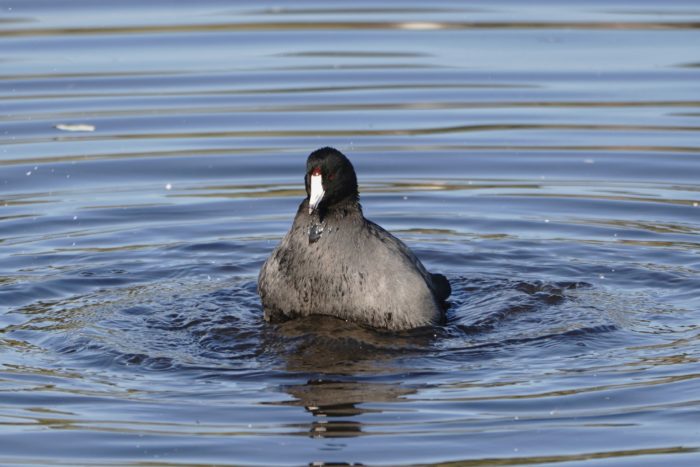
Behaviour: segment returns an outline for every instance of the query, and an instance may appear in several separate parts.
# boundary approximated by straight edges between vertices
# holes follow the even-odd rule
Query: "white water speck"
[[[72,242],[72,246],[75,246],[77,244],[74,242]]]
[[[403,196],[403,200],[408,200],[408,197],[407,196]]]
[[[91,132],[95,130],[95,126],[90,124],[58,124],[53,127],[61,131],[76,132]]]
[[[396,24],[400,29],[411,30],[434,30],[441,29],[442,25],[437,22],[402,22]]]
[[[545,219],[544,221],[545,223],[549,223],[551,221],[549,219]]]
[[[601,274],[599,275],[599,279],[605,279],[605,275]]]
[[[584,162],[586,164],[594,164],[595,162],[595,160],[593,159],[587,158],[589,159],[584,159],[583,163]]]
[[[66,178],[69,179],[71,179],[69,178],[71,177],[69,173],[67,176],[66,174]]]
[[[27,171],[25,175],[28,176],[32,175],[32,171]]]
[[[165,185],[165,189],[167,190],[171,190],[172,188],[172,184],[168,183]]]
[[[73,219],[74,221],[78,219],[78,216],[76,215],[72,217],[74,218]]]
[[[693,207],[698,207],[699,203],[697,202],[693,202]]]

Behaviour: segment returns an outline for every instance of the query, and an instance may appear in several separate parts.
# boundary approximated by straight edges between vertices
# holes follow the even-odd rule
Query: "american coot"
[[[324,314],[379,329],[400,330],[441,323],[444,318],[445,301],[452,291],[445,276],[428,272],[418,258],[404,243],[376,224],[364,218],[360,204],[356,174],[350,160],[336,149],[326,147],[312,152],[307,161],[305,181],[307,197],[300,205],[290,230],[263,265],[258,280],[258,291],[261,297],[266,321],[276,322],[303,316]]]

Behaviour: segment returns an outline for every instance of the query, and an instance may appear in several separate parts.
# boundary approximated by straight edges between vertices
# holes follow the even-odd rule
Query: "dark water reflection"
[[[235,4],[228,2],[53,2],[26,0],[0,3],[0,463],[6,465],[516,465],[549,463],[619,465],[695,465],[699,463],[700,311],[700,78],[698,66],[700,10],[694,2],[476,3],[369,3]],[[335,145],[351,157],[359,173],[365,214],[407,241],[429,267],[450,277],[454,292],[446,326],[395,335],[380,333],[329,318],[268,325],[263,321],[254,282],[261,263],[287,229],[303,192],[301,173],[307,153],[322,145]]]

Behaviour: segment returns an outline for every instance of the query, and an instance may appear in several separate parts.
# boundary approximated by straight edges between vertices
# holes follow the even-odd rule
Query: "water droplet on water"
[[[30,176],[32,173],[32,171],[27,171],[26,174],[26,176]]]
[[[693,207],[698,207],[699,203],[697,202],[693,202]]]
[[[77,220],[78,218],[77,214],[76,216],[75,214],[73,217],[73,220]]]
[[[172,184],[168,183],[165,185],[165,189],[167,190],[171,190],[172,188]]]

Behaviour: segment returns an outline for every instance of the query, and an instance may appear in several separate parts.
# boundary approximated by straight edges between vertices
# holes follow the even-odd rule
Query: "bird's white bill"
[[[315,210],[325,194],[322,183],[322,177],[319,173],[319,175],[312,175],[310,183],[309,208],[309,215]]]

